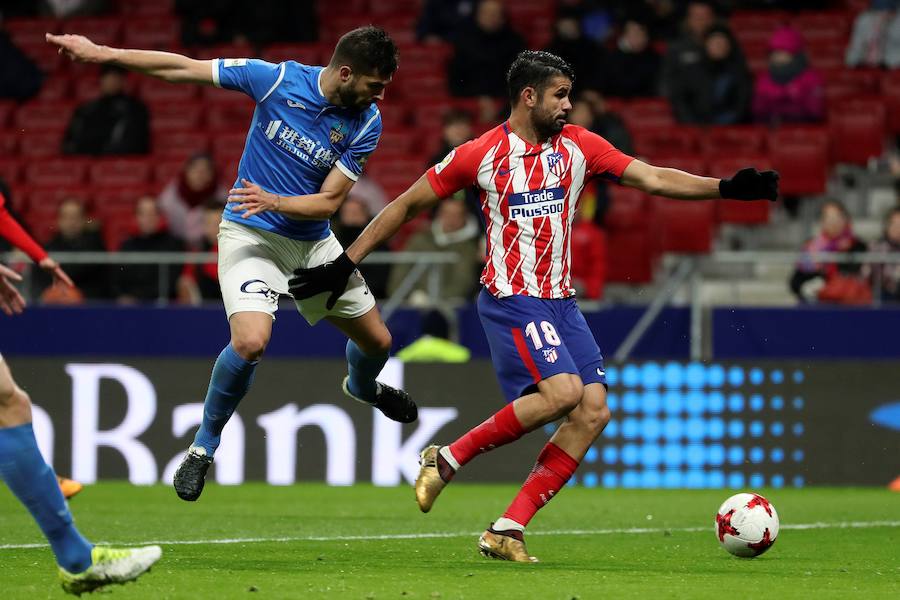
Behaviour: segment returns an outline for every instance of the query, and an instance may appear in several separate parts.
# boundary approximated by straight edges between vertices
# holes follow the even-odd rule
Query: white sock
[[[496,520],[492,526],[493,531],[501,531],[514,530],[524,532],[525,526],[518,523],[509,518],[501,517]]]
[[[460,467],[459,463],[452,454],[450,450],[449,446],[444,446],[439,449],[439,453],[450,465],[454,471],[458,471]]]

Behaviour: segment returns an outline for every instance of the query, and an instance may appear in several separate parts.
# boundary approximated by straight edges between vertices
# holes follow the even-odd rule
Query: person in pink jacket
[[[769,69],[758,78],[755,87],[752,109],[756,121],[777,124],[791,122],[810,122],[821,121],[824,117],[825,106],[822,75],[810,67],[804,49],[804,41],[800,33],[791,27],[786,26],[775,30],[769,42]]]

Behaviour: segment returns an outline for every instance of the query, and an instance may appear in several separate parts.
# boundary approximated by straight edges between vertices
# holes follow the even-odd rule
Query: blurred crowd
[[[822,9],[823,2],[789,1],[559,0],[547,49],[573,63],[578,77],[570,122],[597,132],[626,153],[635,153],[631,135],[607,99],[667,97],[678,123],[697,125],[815,123],[825,119],[824,76],[811,66],[804,35],[788,25],[776,28],[767,40],[767,65],[754,73],[727,19],[734,9]],[[221,173],[212,155],[193,155],[158,194],[136,198],[125,231],[110,232],[123,224],[102,223],[91,198],[69,197],[58,206],[56,233],[47,246],[52,251],[215,252],[218,223],[233,173]],[[447,81],[452,96],[477,99],[472,111],[454,109],[443,115],[440,146],[420,168],[437,163],[451,149],[477,135],[483,122],[499,122],[505,115],[505,72],[515,55],[527,47],[526,38],[511,25],[501,0],[424,0],[414,31],[417,41],[452,46]],[[186,48],[231,44],[259,47],[276,42],[306,42],[320,39],[314,1],[254,0],[252,11],[240,0],[174,0],[173,9],[181,20],[181,42]],[[191,303],[218,298],[215,263],[163,268],[157,265],[64,265],[79,285],[77,291],[38,290],[46,302],[75,302],[96,299],[136,302],[165,298]],[[114,67],[104,67],[99,76],[99,96],[76,107],[61,142],[61,154],[96,156],[143,155],[151,150],[149,108],[126,86],[127,74]],[[477,196],[468,189],[409,227],[386,250],[455,251],[461,259],[442,268],[441,295],[450,302],[470,299],[476,291],[484,244]],[[864,269],[851,265],[809,262],[800,263],[789,285],[800,301],[856,301],[875,277],[886,300],[900,300],[900,275],[897,268]],[[605,216],[610,196],[602,183],[587,188],[572,235],[574,284],[583,298],[603,298],[606,258]],[[844,57],[847,68],[894,69],[900,64],[900,0],[874,0],[856,17]],[[883,239],[866,241],[854,237],[848,213],[838,201],[828,201],[822,210],[821,231],[806,245],[810,251],[900,250],[900,208],[886,216]],[[333,220],[333,230],[343,245],[351,243],[376,213],[391,199],[375,180],[363,176]],[[0,28],[0,97],[22,101],[38,93],[44,75]],[[2,17],[53,15],[61,18],[102,14],[117,2],[110,0],[5,0],[0,7]],[[402,286],[410,266],[365,265],[364,272],[376,296],[385,297]],[[426,286],[420,281],[409,296],[412,303],[428,304]]]

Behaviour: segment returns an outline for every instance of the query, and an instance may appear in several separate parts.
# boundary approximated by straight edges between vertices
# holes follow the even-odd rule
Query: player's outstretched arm
[[[295,275],[289,282],[289,290],[295,299],[305,299],[323,293],[330,292],[325,306],[330,310],[346,288],[347,282],[359,262],[363,260],[370,252],[384,243],[394,235],[404,223],[410,220],[422,211],[435,205],[440,200],[424,175],[405,192],[392,202],[379,213],[350,247],[336,259],[314,268],[294,270]]]
[[[675,169],[653,166],[638,160],[633,160],[624,171],[621,178],[621,184],[653,194],[678,199],[693,200],[722,198],[744,200],[752,200],[767,199],[773,201],[777,199],[779,174],[774,171],[761,172],[751,168],[741,169],[732,178],[722,179],[699,176]]]
[[[77,62],[112,64],[160,78],[173,83],[195,83],[213,85],[212,60],[197,60],[181,55],[169,52],[114,48],[96,44],[85,36],[68,34],[58,35],[47,33],[45,37],[47,42],[59,48],[59,52]]]

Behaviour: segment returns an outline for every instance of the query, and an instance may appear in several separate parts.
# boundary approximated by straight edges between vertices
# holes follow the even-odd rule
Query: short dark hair
[[[540,92],[548,85],[550,79],[557,76],[564,76],[575,82],[575,73],[573,67],[563,59],[556,55],[543,51],[522,51],[514,60],[507,73],[507,83],[510,100],[514,106],[518,103],[519,96],[525,87],[533,87]]]
[[[355,72],[366,75],[376,73],[383,78],[391,75],[397,70],[399,53],[396,45],[388,33],[382,29],[371,25],[352,30],[341,37],[336,46],[329,66],[349,65]]]

